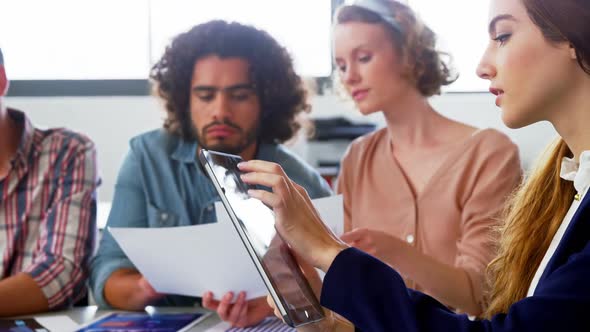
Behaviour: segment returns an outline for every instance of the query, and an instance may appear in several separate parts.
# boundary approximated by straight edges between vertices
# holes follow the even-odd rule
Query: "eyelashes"
[[[511,35],[512,34],[507,33],[505,34],[501,34],[494,38],[492,40],[499,43],[501,46],[503,45],[510,39]]]
[[[367,63],[371,61],[372,57],[372,55],[368,54],[370,55],[365,55],[357,57],[357,62],[362,63]],[[338,65],[337,64],[337,68],[340,72],[344,72],[347,70],[347,66],[342,64]]]

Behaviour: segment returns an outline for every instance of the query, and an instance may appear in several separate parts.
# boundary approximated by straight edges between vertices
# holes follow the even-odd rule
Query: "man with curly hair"
[[[89,273],[90,259],[94,252],[96,233],[96,189],[99,183],[97,172],[95,144],[85,136],[62,128],[42,129],[35,127],[24,112],[5,106],[3,97],[7,92],[9,84],[4,65],[3,55],[0,48],[0,316],[15,316],[67,308],[84,299],[87,294],[86,282]]]
[[[306,189],[312,197],[323,197],[331,194],[329,187],[316,171],[288,151],[280,144],[293,136],[299,128],[295,116],[309,108],[301,79],[294,71],[292,61],[287,51],[265,32],[243,24],[211,21],[197,26],[175,38],[158,63],[152,68],[151,77],[156,84],[156,93],[164,102],[167,115],[163,128],[140,135],[131,140],[129,153],[123,163],[118,177],[112,209],[107,224],[112,227],[164,227],[202,224],[215,222],[214,202],[220,200],[213,186],[197,161],[197,153],[201,147],[239,155],[246,160],[255,158],[279,162],[286,172]],[[92,262],[91,285],[96,301],[100,306],[131,310],[141,310],[147,305],[169,305],[182,306],[193,305],[197,299],[156,293],[118,246],[111,235],[105,230],[97,255]],[[206,307],[216,310],[222,319],[231,321],[235,326],[253,325],[272,313],[264,298],[245,301],[244,294],[238,294],[236,304],[231,304],[233,294],[227,294],[217,303],[210,294],[206,294],[203,303]]]

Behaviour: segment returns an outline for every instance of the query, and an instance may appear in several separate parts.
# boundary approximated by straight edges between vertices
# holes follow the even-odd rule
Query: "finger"
[[[290,193],[291,180],[285,175],[279,175],[260,172],[251,172],[244,174],[240,175],[241,179],[246,183],[256,185],[260,185],[272,188],[273,192],[282,192],[286,190]]]
[[[141,277],[138,282],[139,286],[146,298],[150,299],[154,299],[159,297],[163,295],[159,293],[158,293],[144,277]]]
[[[274,315],[279,318],[282,319],[282,315],[281,315],[279,310],[278,310],[276,305],[271,295],[267,295],[267,302],[268,304],[273,310]]]
[[[273,300],[271,295],[267,295],[266,299],[267,303],[268,304],[270,308],[274,310],[276,307],[275,302],[274,304],[274,300]]]
[[[241,319],[240,315],[243,311],[243,309],[247,307],[245,299],[245,292],[240,292],[237,297],[237,301],[233,304],[231,309],[227,320],[233,325],[236,325]]]
[[[248,325],[250,325],[248,321],[248,310],[249,306],[248,303],[245,303],[245,304],[242,308],[240,313],[239,314],[238,323],[237,321],[237,326],[242,328]]]
[[[280,208],[283,204],[283,200],[280,196],[273,192],[269,192],[265,190],[252,189],[247,191],[250,196],[259,200],[270,208],[275,209]]]
[[[217,313],[222,320],[227,321],[228,321],[230,309],[231,309],[231,302],[234,296],[232,292],[227,292],[222,298],[219,304],[217,309]]]
[[[342,234],[340,238],[343,241],[351,245],[359,239],[358,235],[350,232],[349,232]]]
[[[243,171],[248,172],[258,172],[274,174],[284,176],[286,176],[285,172],[279,164],[271,162],[259,160],[251,160],[246,162],[242,162],[238,164],[238,168]]]
[[[219,301],[215,300],[214,300],[212,292],[207,292],[203,295],[202,300],[202,305],[207,309],[212,310],[216,310],[219,305]]]

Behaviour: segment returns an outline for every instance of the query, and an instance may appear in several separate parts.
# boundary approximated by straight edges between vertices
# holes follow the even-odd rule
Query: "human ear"
[[[4,96],[7,92],[9,83],[8,82],[8,81],[5,70],[3,65],[0,65],[0,96]]]

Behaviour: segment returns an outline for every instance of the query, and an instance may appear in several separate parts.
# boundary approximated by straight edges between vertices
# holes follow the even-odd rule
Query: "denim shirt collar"
[[[196,163],[196,156],[198,145],[196,141],[187,141],[183,139],[177,139],[177,145],[171,155],[172,159],[177,160],[181,162],[188,163]]]

